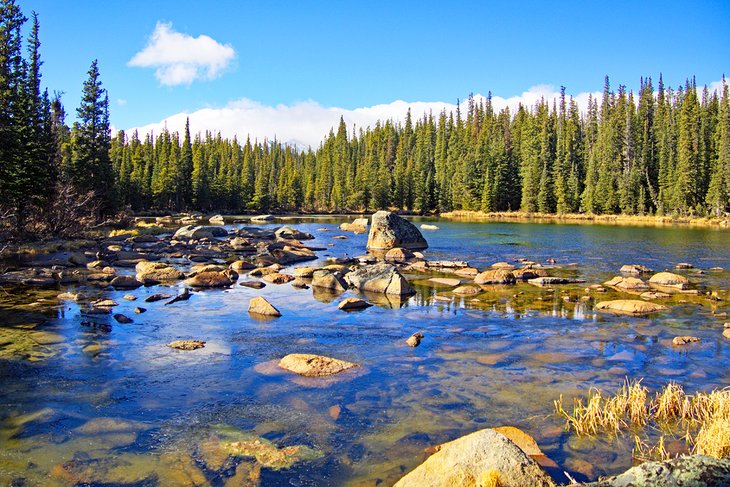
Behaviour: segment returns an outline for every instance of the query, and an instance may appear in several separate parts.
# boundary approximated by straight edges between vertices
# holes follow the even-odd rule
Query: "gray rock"
[[[407,295],[414,294],[415,291],[408,281],[400,274],[395,266],[390,264],[377,264],[360,268],[347,274],[345,278],[348,284],[354,288],[365,292],[382,293],[398,295]]]
[[[188,225],[178,229],[173,236],[173,239],[178,240],[189,240],[193,239],[196,240],[206,238],[224,237],[228,235],[227,231],[223,227],[207,226],[198,226]]]
[[[274,233],[277,238],[288,239],[305,240],[309,240],[314,239],[314,236],[308,233],[300,231],[288,226],[284,226],[277,229]]]
[[[372,222],[368,238],[367,248],[373,250],[388,250],[395,247],[400,247],[411,250],[420,250],[428,248],[428,244],[416,226],[404,219],[394,213],[383,211],[378,211],[372,217]]]
[[[720,460],[705,456],[697,455],[692,455],[659,462],[647,462],[632,468],[619,475],[596,482],[583,485],[595,487],[618,487],[641,486],[663,487],[686,486],[699,487],[722,486],[730,485],[730,459]]]

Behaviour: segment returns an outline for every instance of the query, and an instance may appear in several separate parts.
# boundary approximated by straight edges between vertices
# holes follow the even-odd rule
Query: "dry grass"
[[[531,213],[519,211],[504,212],[453,211],[440,214],[442,218],[477,220],[502,221],[538,221],[584,223],[589,224],[596,223],[600,224],[653,226],[684,225],[703,227],[717,227],[728,228],[730,224],[727,219],[700,217],[685,217],[642,215],[608,215]]]
[[[648,390],[638,381],[628,381],[613,395],[607,395],[597,388],[589,389],[585,403],[582,398],[574,398],[573,413],[564,410],[562,395],[555,403],[556,413],[566,419],[566,427],[573,430],[579,435],[595,436],[600,433],[617,435],[629,429],[635,430],[649,426],[660,428],[672,435],[681,434],[691,447],[691,452],[721,458],[730,456],[730,387],[708,393],[698,392],[693,395],[686,394],[681,386],[675,383],[669,383],[653,397],[649,398]],[[653,445],[644,442],[636,435],[634,454],[636,459],[666,459],[669,455],[664,445],[665,436],[660,437],[657,444]]]

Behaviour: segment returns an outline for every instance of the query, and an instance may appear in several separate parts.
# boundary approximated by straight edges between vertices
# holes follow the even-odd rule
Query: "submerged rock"
[[[367,248],[371,250],[388,250],[396,247],[400,247],[411,250],[420,250],[428,248],[428,245],[421,233],[413,224],[394,213],[383,211],[378,211],[372,217],[372,222],[367,244]]]
[[[678,346],[679,346],[691,343],[699,342],[702,340],[698,337],[692,336],[675,336],[672,341],[673,345]]]
[[[596,309],[604,311],[613,312],[623,314],[640,315],[654,313],[660,311],[667,310],[666,306],[639,300],[613,300],[611,301],[604,301],[596,304]]]
[[[528,283],[534,285],[541,287],[553,285],[567,284],[578,283],[582,283],[586,280],[576,278],[558,277],[550,276],[548,277],[540,277],[528,280]]]
[[[310,354],[289,354],[281,359],[278,365],[282,368],[305,377],[323,377],[333,375],[358,366],[357,364],[329,357]]]
[[[349,285],[358,290],[367,292],[393,294],[402,296],[416,293],[408,281],[399,273],[395,266],[388,264],[378,264],[359,268],[347,274],[345,279]]]
[[[504,487],[552,487],[556,485],[546,472],[517,446],[502,434],[492,429],[483,429],[442,445],[439,451],[431,456],[419,466],[398,481],[395,487],[430,487],[453,486],[475,487],[489,484]]]

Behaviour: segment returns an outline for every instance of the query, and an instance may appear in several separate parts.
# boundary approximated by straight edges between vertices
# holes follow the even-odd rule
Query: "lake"
[[[156,293],[178,294],[184,285],[144,287],[129,292],[86,286],[63,288],[91,298],[110,298],[120,304],[113,310],[134,320],[120,325],[110,316],[93,316],[94,327],[81,313],[82,304],[55,299],[60,290],[5,289],[0,295],[0,485],[258,485],[271,486],[390,485],[427,458],[424,449],[486,427],[515,425],[533,436],[545,454],[580,481],[620,472],[631,466],[632,436],[593,439],[576,437],[555,413],[553,401],[563,395],[568,403],[591,387],[614,391],[627,379],[641,379],[653,391],[674,380],[691,393],[730,386],[730,341],[722,336],[730,295],[716,302],[703,295],[677,294],[659,301],[671,309],[648,317],[619,316],[594,311],[595,301],[632,296],[616,292],[596,293],[585,288],[612,278],[623,264],[641,264],[658,271],[668,269],[689,277],[695,290],[727,290],[730,283],[730,232],[716,229],[520,223],[473,223],[413,218],[439,226],[440,230],[423,232],[430,246],[424,253],[428,260],[464,260],[481,270],[498,261],[532,260],[552,268],[551,274],[586,279],[586,283],[541,288],[528,284],[488,287],[476,297],[457,298],[449,289],[427,283],[428,275],[405,273],[418,293],[402,301],[374,300],[377,305],[359,312],[343,313],[336,306],[350,291],[340,296],[270,284],[259,290],[234,285],[230,289],[197,291],[189,300],[165,307],[164,300],[145,304],[144,297]],[[337,225],[351,217],[313,217],[279,220],[258,226],[273,227],[290,224],[317,237],[306,244],[325,247],[318,261],[296,265],[321,265],[325,258],[363,255],[367,236],[340,232]],[[355,362],[361,367],[329,378],[303,378],[277,369],[276,362],[288,353],[316,353]],[[269,320],[254,319],[247,313],[248,301],[264,295],[284,316]],[[230,457],[220,451],[220,440],[237,441],[256,450],[241,457]],[[181,352],[164,346],[177,338],[206,340],[203,349]],[[672,347],[673,336],[694,334],[703,341],[684,347]],[[418,330],[425,335],[419,348],[406,347],[405,339]],[[693,269],[674,271],[679,262],[692,263]],[[140,305],[148,310],[141,315],[133,311]]]

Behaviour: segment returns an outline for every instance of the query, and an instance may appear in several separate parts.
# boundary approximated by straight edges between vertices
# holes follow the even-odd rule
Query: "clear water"
[[[708,270],[713,267],[730,268],[730,235],[727,230],[511,223],[469,223],[429,220],[441,229],[423,232],[430,244],[426,258],[467,260],[476,267],[523,258],[541,262],[556,258],[554,274],[585,278],[587,284],[556,286],[554,292],[526,284],[490,288],[478,297],[457,298],[446,289],[427,286],[424,275],[409,275],[419,294],[402,302],[382,301],[363,311],[349,314],[336,309],[341,297],[269,284],[262,291],[243,287],[197,292],[189,301],[168,305],[142,302],[145,295],[182,290],[158,286],[131,291],[139,300],[124,301],[125,292],[89,287],[68,288],[90,298],[109,297],[120,303],[114,310],[135,320],[123,326],[108,316],[91,316],[93,322],[111,324],[111,332],[83,325],[79,303],[55,300],[58,291],[7,290],[0,292],[0,485],[233,485],[251,472],[261,485],[389,485],[426,459],[425,448],[485,427],[514,425],[533,435],[545,453],[579,480],[620,472],[631,465],[632,437],[585,439],[564,431],[564,422],[554,414],[553,401],[561,395],[569,399],[594,386],[615,391],[626,378],[641,378],[653,390],[673,379],[691,392],[729,386],[730,341],[721,337],[730,295],[718,303],[703,296],[677,295],[665,301],[670,311],[646,318],[596,314],[593,300],[630,295],[586,293],[585,286],[612,278],[624,263],[643,264],[659,272],[685,261],[706,272],[682,271],[702,290],[726,290],[730,284],[730,271]],[[260,458],[261,471],[252,458],[222,458],[211,453],[210,443],[229,434],[239,438],[258,438],[272,449],[302,444],[320,453],[280,470]],[[278,371],[272,364],[288,353],[315,353],[357,362],[361,368],[327,379],[305,379]],[[319,254],[322,258],[363,255],[367,236],[348,234],[346,240],[333,239],[343,218],[296,219],[285,221],[317,236],[311,245],[335,244]],[[283,317],[260,322],[247,314],[248,299],[262,294],[282,311]],[[205,339],[206,348],[185,352],[164,347],[174,339]],[[703,342],[679,349],[670,345],[673,335],[696,334]],[[408,348],[403,341],[417,330],[426,335],[419,348]],[[132,312],[137,305],[149,309],[144,315]]]

